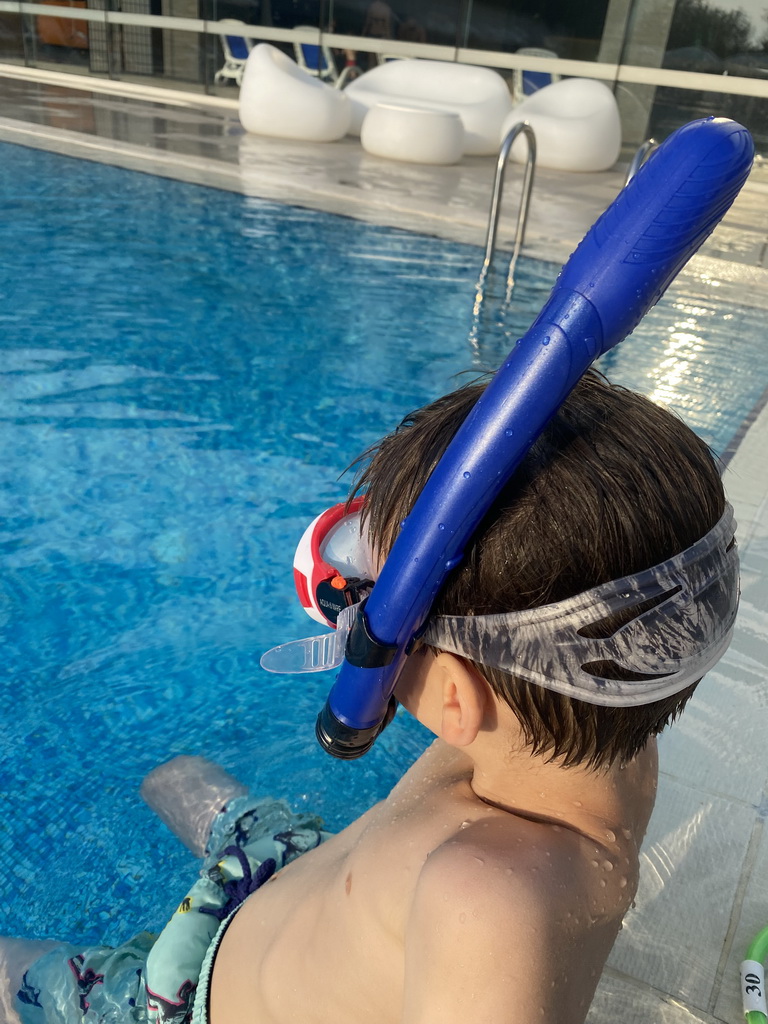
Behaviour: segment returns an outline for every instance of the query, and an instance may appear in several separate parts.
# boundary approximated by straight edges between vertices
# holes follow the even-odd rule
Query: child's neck
[[[559,762],[547,762],[546,757],[521,749],[518,753],[494,754],[486,749],[468,752],[473,763],[470,785],[477,798],[490,805],[537,820],[563,824],[598,840],[603,840],[618,827],[633,828],[632,805],[652,802],[656,776],[656,744],[652,740],[646,750],[626,766],[616,765],[598,770],[577,766],[566,768]]]

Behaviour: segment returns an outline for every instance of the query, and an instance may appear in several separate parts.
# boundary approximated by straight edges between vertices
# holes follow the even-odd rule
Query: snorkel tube
[[[681,127],[660,146],[597,221],[565,265],[543,310],[495,375],[446,450],[407,517],[368,599],[360,606],[347,641],[345,659],[315,728],[318,740],[329,753],[344,760],[359,757],[369,749],[395,709],[393,693],[399,673],[449,572],[461,563],[465,547],[487,511],[533,443],[592,362],[623,340],[636,326],[725,214],[747,177],[753,158],[753,143],[745,127],[724,118],[706,118]]]

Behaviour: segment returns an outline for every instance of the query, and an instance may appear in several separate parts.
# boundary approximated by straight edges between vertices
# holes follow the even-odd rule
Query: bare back
[[[599,774],[560,770],[556,788],[549,786],[549,772],[530,771],[531,759],[521,760],[514,806],[497,807],[480,800],[472,789],[472,763],[441,741],[436,741],[385,799],[333,839],[288,866],[247,901],[226,932],[215,961],[210,999],[212,1024],[410,1024],[547,1020],[569,1024],[582,1021],[637,881],[638,849],[652,809],[656,776],[655,745],[626,767]]]

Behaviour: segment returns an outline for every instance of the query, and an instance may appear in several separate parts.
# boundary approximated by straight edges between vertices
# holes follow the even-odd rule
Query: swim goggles
[[[607,706],[630,706],[648,704],[684,690],[714,666],[730,644],[739,600],[739,565],[733,509],[728,504],[720,521],[703,537],[682,553],[644,571],[601,585],[562,601],[523,611],[474,616],[434,616],[429,619],[422,642],[490,668],[498,668],[528,682],[589,703]],[[261,657],[261,666],[269,672],[302,673],[336,669],[345,658],[347,638],[360,603],[372,586],[370,557],[360,534],[361,498],[348,509],[341,504],[314,520],[299,545],[294,566],[296,580],[320,580],[315,589],[318,594],[331,571],[346,582],[336,589],[345,596],[336,618],[336,632],[276,646]],[[332,618],[317,597],[312,610],[305,604],[309,586],[296,587],[309,615],[333,625]],[[324,524],[333,524],[324,537]]]

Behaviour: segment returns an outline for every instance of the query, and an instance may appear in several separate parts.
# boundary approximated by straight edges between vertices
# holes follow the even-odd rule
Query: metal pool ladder
[[[475,314],[478,314],[483,298],[485,285],[495,248],[505,172],[511,147],[519,135],[523,135],[527,142],[527,154],[513,250],[507,273],[505,302],[508,303],[514,283],[514,271],[524,240],[531,194],[533,185],[536,155],[536,144],[534,130],[528,122],[524,121],[514,125],[507,134],[501,144],[497,161],[490,211],[484,260],[478,281],[475,308]]]
[[[653,138],[649,138],[640,145],[633,157],[629,165],[624,182],[624,187],[627,186],[642,165],[654,151],[658,147],[659,143]]]

